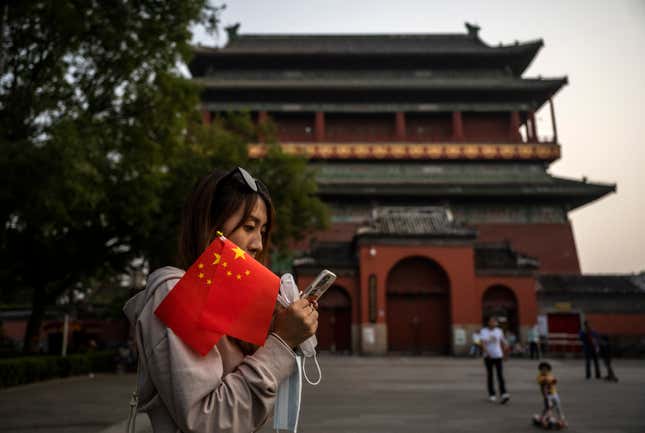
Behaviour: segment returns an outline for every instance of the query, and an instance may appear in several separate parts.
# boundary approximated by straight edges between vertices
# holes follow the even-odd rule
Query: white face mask
[[[283,430],[295,433],[297,432],[302,389],[302,377],[304,376],[306,381],[312,385],[316,385],[320,383],[322,377],[320,367],[317,360],[316,353],[317,340],[315,335],[314,335],[299,345],[299,351],[303,353],[296,356],[296,368],[291,375],[280,384],[278,389],[274,411],[274,421],[273,426],[276,431]],[[287,273],[282,276],[280,290],[278,296],[278,300],[285,308],[300,297],[300,293],[292,275]],[[313,382],[307,377],[305,369],[305,360],[313,356],[317,367],[319,376],[317,381]]]
[[[302,389],[302,356],[296,356],[297,367],[290,376],[280,383],[274,408],[273,426],[274,430],[279,431],[283,430],[296,433],[297,431]]]

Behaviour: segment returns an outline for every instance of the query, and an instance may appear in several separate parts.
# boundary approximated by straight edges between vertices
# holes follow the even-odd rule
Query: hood
[[[124,306],[123,310],[131,325],[135,326],[137,320],[146,304],[152,297],[157,289],[166,281],[170,279],[177,279],[183,277],[184,271],[180,269],[172,267],[164,267],[154,271],[149,275],[145,289],[139,292],[127,301]]]
[[[142,314],[147,308],[151,310],[155,306],[151,305],[154,300],[156,291],[163,286],[166,281],[179,279],[184,275],[184,271],[180,269],[172,267],[164,267],[154,271],[149,275],[145,289],[141,291],[127,301],[124,306],[123,310],[136,334],[135,338],[137,345],[137,351],[141,350],[141,345],[143,342],[143,334],[151,332],[150,318],[155,314],[151,311],[147,314]],[[149,410],[156,405],[158,394],[142,360],[142,356],[138,356],[137,380],[138,402],[138,411],[145,411]],[[136,326],[141,321],[148,321],[140,326]]]

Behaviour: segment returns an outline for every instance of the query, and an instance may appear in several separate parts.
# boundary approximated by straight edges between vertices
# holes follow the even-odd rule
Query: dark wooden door
[[[337,286],[332,286],[321,299],[319,303],[319,320],[317,333],[318,347],[321,350],[327,350],[333,352],[347,352],[351,351],[351,303],[348,296],[343,289]]]
[[[388,351],[412,353],[418,354],[425,353],[447,353],[450,349],[450,311],[449,284],[447,276],[441,267],[433,261],[422,257],[409,257],[397,263],[389,273],[387,283],[387,309]]]
[[[450,324],[448,295],[429,295],[389,295],[387,320],[388,326],[388,350],[393,351],[398,351],[417,354],[426,353],[447,353],[449,349]]]

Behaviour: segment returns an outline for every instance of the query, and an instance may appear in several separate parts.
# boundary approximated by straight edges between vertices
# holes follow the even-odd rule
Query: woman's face
[[[267,216],[267,209],[264,201],[258,196],[252,211],[246,221],[240,221],[244,213],[244,204],[224,223],[223,232],[226,237],[255,258],[260,254],[263,248],[262,235],[266,232]],[[239,225],[238,229],[232,230]]]

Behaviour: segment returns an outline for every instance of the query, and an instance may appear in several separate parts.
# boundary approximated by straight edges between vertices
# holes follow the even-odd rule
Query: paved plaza
[[[513,399],[507,406],[487,402],[485,388],[485,371],[481,359],[390,357],[379,358],[322,356],[323,380],[319,386],[313,387],[305,383],[299,433],[346,432],[424,432],[501,433],[536,432],[540,430],[530,425],[530,416],[541,408],[541,401],[535,380],[537,362],[512,359],[506,365],[507,383]],[[47,432],[54,433],[110,433],[123,432],[128,400],[134,381],[134,375],[98,375],[94,378],[80,377],[16,387],[0,391],[0,432],[15,433]],[[645,433],[645,360],[619,360],[614,364],[620,383],[584,379],[583,360],[553,360],[554,372],[560,381],[558,388],[570,426],[568,432],[589,433]],[[139,415],[137,432],[151,432],[145,415]],[[271,431],[269,424],[260,431],[267,433]]]

